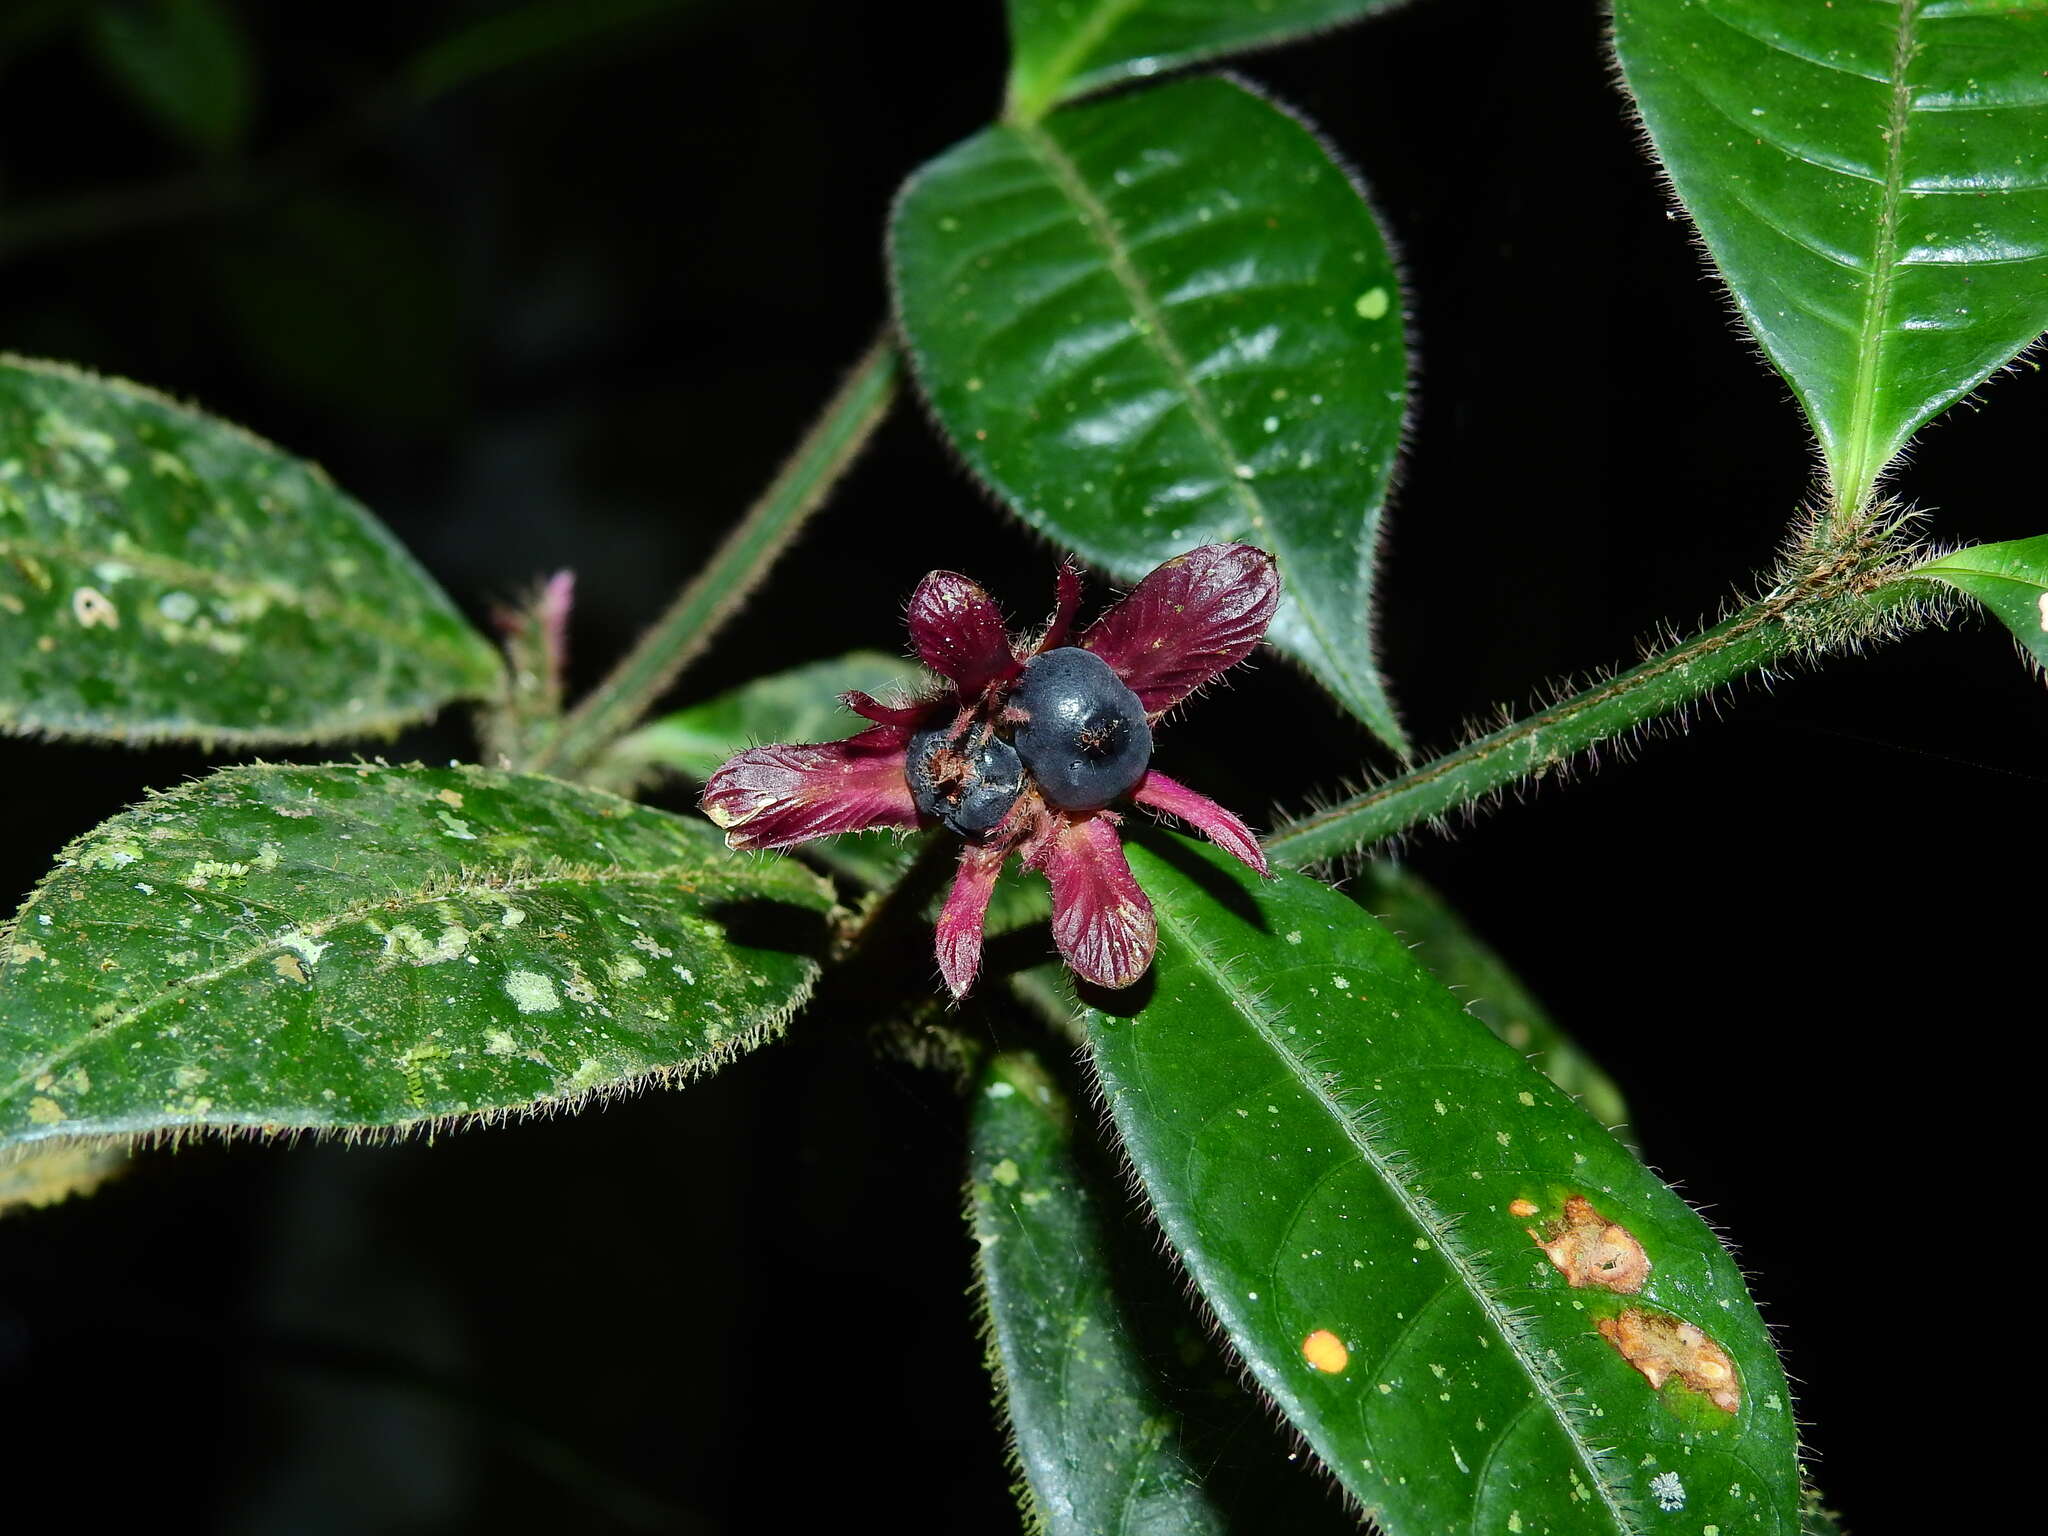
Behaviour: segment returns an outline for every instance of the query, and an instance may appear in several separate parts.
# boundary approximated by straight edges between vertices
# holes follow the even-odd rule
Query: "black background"
[[[879,229],[899,178],[988,119],[1000,98],[1004,39],[995,0],[939,6],[682,4],[590,44],[339,131],[420,45],[492,7],[240,3],[262,70],[250,183],[224,193],[99,71],[59,6],[14,6],[0,32],[0,345],[131,376],[195,399],[318,461],[380,513],[475,616],[556,566],[578,571],[577,674],[587,683],[688,574],[768,475],[885,311]],[[895,1531],[1014,1529],[966,1292],[958,1110],[944,1081],[875,1057],[865,1018],[811,1013],[785,1042],[704,1083],[586,1116],[385,1149],[202,1147],[156,1157],[96,1199],[0,1222],[0,1424],[16,1481],[55,1493],[71,1516],[206,1531],[764,1530],[870,1520]],[[1718,718],[1412,852],[1628,1091],[1650,1159],[1735,1240],[1801,1389],[1819,1479],[1859,1531],[1920,1530],[1999,1355],[1957,1335],[1975,1306],[2005,1306],[1981,1232],[2017,1189],[2018,1166],[1979,1171],[2023,1093],[2010,1042],[2039,1017],[2028,931],[2048,706],[2001,631],[1977,622],[1727,700]],[[1384,661],[1418,739],[1448,744],[1465,716],[1618,658],[1658,622],[1706,615],[1768,560],[1812,468],[1799,412],[1737,328],[1634,142],[1592,8],[1426,0],[1360,28],[1248,60],[1243,72],[1310,115],[1361,173],[1406,261],[1419,351],[1419,406],[1384,563]],[[677,698],[860,644],[896,648],[900,599],[935,564],[980,573],[1016,613],[1042,611],[1052,555],[991,509],[908,405]],[[1372,759],[1368,742],[1273,661],[1174,727],[1174,771],[1265,822]],[[1932,427],[1899,482],[1951,540],[2037,534],[2043,379],[2025,371]],[[63,841],[205,758],[3,741],[5,886],[25,891]],[[454,719],[378,751],[437,759],[471,750]],[[112,199],[66,230],[47,211],[78,193],[144,187]],[[1241,1453],[1284,1463],[1286,1443],[1251,1434]]]

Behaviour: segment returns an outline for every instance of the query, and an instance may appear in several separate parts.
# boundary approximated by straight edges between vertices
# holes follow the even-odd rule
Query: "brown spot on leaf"
[[[1639,1242],[1626,1227],[1608,1221],[1582,1196],[1574,1195],[1566,1200],[1561,1218],[1548,1233],[1527,1229],[1546,1255],[1573,1287],[1598,1287],[1620,1294],[1640,1292],[1652,1265]]]
[[[1539,1207],[1533,1202],[1525,1198],[1517,1198],[1508,1207],[1510,1214],[1518,1218],[1526,1218],[1537,1214]]]
[[[1615,1317],[1597,1320],[1598,1331],[1656,1391],[1674,1376],[1722,1410],[1734,1413],[1740,1406],[1740,1384],[1731,1360],[1717,1343],[1696,1326],[1676,1317],[1631,1306]]]
[[[272,964],[277,974],[286,979],[302,983],[309,982],[309,977],[298,956],[288,953],[282,953],[274,957]]]

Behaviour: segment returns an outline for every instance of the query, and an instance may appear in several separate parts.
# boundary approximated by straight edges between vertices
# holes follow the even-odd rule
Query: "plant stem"
[[[1477,801],[1519,779],[1560,768],[1579,753],[1690,704],[1722,686],[1809,647],[1812,637],[1799,621],[1804,604],[1815,600],[1809,589],[1782,589],[1676,646],[1612,678],[1335,805],[1287,823],[1264,844],[1270,860],[1295,869],[1355,851]]]
[[[638,721],[752,591],[868,441],[893,401],[899,370],[892,336],[886,330],[872,345],[772,483],[693,580],[613,671],[559,726],[526,766],[573,778]]]

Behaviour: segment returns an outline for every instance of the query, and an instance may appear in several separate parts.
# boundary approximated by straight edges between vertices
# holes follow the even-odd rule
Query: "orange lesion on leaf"
[[[1318,1329],[1303,1340],[1302,1351],[1306,1362],[1320,1372],[1336,1374],[1345,1370],[1349,1362],[1349,1352],[1342,1340],[1328,1330]]]
[[[1724,1411],[1734,1413],[1740,1407],[1740,1385],[1734,1366],[1725,1351],[1699,1328],[1679,1318],[1638,1307],[1629,1307],[1614,1317],[1598,1319],[1598,1331],[1656,1391],[1674,1377]]]
[[[1574,1194],[1566,1200],[1561,1217],[1547,1232],[1534,1228],[1526,1229],[1547,1257],[1573,1287],[1597,1287],[1621,1294],[1640,1292],[1651,1270],[1650,1261],[1638,1239],[1624,1226],[1608,1221],[1583,1196]],[[1517,1200],[1508,1209],[1517,1216],[1533,1214],[1537,1207],[1525,1200]]]

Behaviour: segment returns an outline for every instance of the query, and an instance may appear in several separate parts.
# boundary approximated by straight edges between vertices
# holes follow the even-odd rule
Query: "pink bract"
[[[917,657],[944,682],[911,699],[889,704],[852,692],[845,703],[874,724],[848,739],[824,744],[759,746],[733,756],[707,782],[700,803],[736,850],[784,849],[816,838],[874,828],[914,830],[922,824],[908,777],[912,737],[931,728],[1002,730],[1005,697],[1034,655],[1070,644],[1095,653],[1132,690],[1153,722],[1251,654],[1279,603],[1279,578],[1271,557],[1250,545],[1204,545],[1165,562],[1073,640],[1068,639],[1080,597],[1079,573],[1070,560],[1060,567],[1055,612],[1044,633],[1026,640],[1010,636],[991,597],[971,578],[942,570],[924,578],[905,615]],[[1082,980],[1114,989],[1135,982],[1150,965],[1156,939],[1155,918],[1122,853],[1116,810],[1068,811],[1050,804],[1029,779],[1008,813],[987,835],[965,842],[954,884],[936,928],[940,974],[956,998],[967,993],[979,970],[985,914],[1000,870],[1012,853],[1049,880],[1053,904],[1053,937],[1066,962]],[[1255,837],[1240,819],[1213,801],[1150,767],[1128,797],[1134,803],[1186,823],[1263,875],[1269,871]]]

